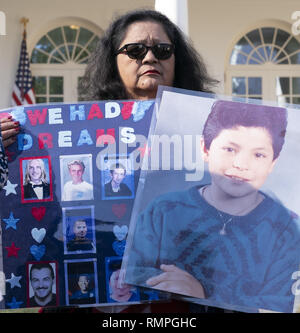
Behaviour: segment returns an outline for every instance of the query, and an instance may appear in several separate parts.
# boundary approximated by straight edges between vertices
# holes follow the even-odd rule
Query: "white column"
[[[155,0],[155,9],[165,15],[174,23],[187,35],[188,35],[188,9],[187,0]]]

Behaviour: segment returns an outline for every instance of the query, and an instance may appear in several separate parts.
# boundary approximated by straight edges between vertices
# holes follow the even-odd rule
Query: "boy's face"
[[[84,171],[81,165],[75,164],[74,164],[69,167],[69,172],[71,176],[73,184],[78,184],[82,182],[84,180],[82,179]]]
[[[86,292],[88,289],[89,281],[87,276],[83,276],[83,275],[79,277],[78,284],[82,292]]]
[[[112,173],[112,180],[115,184],[120,185],[124,179],[125,177],[125,170],[122,168],[115,168]]]
[[[31,160],[29,166],[29,173],[31,181],[36,183],[40,181],[42,177],[42,171],[43,169],[41,164],[40,161],[36,160]]]
[[[273,159],[274,154],[272,144],[272,139],[268,131],[261,127],[247,127],[239,126],[235,128],[222,130],[216,138],[212,141],[209,151],[203,146],[203,155],[204,161],[208,163],[209,170],[213,184],[225,193],[233,197],[241,197],[259,189],[263,184],[273,168],[275,163]]]
[[[87,226],[85,221],[76,221],[74,225],[74,226],[73,230],[76,237],[77,238],[84,238],[87,234]]]

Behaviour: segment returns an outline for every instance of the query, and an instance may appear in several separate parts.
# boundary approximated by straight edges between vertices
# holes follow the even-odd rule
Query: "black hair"
[[[45,263],[41,262],[43,263],[36,263],[32,264],[31,268],[30,269],[30,281],[32,278],[32,271],[35,269],[40,270],[44,268],[46,268],[50,270],[51,276],[53,280],[55,276],[54,273],[54,271],[52,265],[49,263],[43,262]]]
[[[279,155],[283,146],[285,138],[287,123],[287,113],[286,109],[279,107],[229,101],[221,100],[217,100],[213,105],[207,119],[203,129],[203,135],[205,148],[209,150],[211,143],[220,133],[224,129],[228,129],[235,128],[239,126],[250,127],[263,127],[268,131],[272,139],[272,143],[274,155],[273,157],[274,161]]]
[[[119,169],[119,168],[124,170],[124,174],[126,174],[126,167],[122,164],[118,162],[116,163],[111,165],[110,168],[110,172],[113,173],[115,169]]]
[[[162,25],[167,35],[175,48],[174,54],[175,58],[175,71],[173,87],[204,92],[212,92],[211,88],[219,82],[211,78],[208,74],[204,62],[189,40],[184,35],[179,28],[164,15],[157,11],[151,10],[137,10],[131,11],[117,18],[113,21],[100,39],[95,50],[91,56],[88,63],[85,74],[81,81],[79,89],[81,98],[84,100],[128,99],[129,97],[119,75],[115,54],[125,36],[128,26],[135,22],[144,21],[153,21]]]
[[[87,273],[78,273],[76,276],[76,281],[78,282],[80,277],[83,276],[87,277],[87,278],[90,283],[91,279],[91,274]]]

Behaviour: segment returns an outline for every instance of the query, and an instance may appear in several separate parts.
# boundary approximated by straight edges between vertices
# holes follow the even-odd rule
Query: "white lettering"
[[[151,328],[158,327],[166,328],[169,327],[177,328],[188,327],[197,327],[196,322],[196,318],[177,318],[179,317],[171,318],[165,318],[163,317],[159,319],[155,318],[147,317],[146,325]]]
[[[126,127],[122,127],[124,128],[120,128],[120,132],[121,140],[123,143],[130,144],[136,141],[136,137],[134,133],[134,128]]]
[[[109,328],[129,328],[130,331],[134,330],[137,320],[123,319],[114,319],[111,317],[109,317],[109,320],[103,320],[102,325],[102,327]]]
[[[61,147],[72,147],[72,139],[71,141],[72,132],[70,131],[59,131],[58,134],[58,146]]]
[[[299,35],[300,33],[300,11],[295,11],[294,13],[293,11],[291,18],[292,20],[296,20],[297,21],[292,24],[292,34],[295,35]]]
[[[105,118],[114,118],[119,116],[121,112],[121,110],[119,104],[115,102],[107,102],[105,105]]]
[[[60,108],[51,108],[53,109],[48,109],[49,115],[49,124],[63,124],[62,114],[62,109]]]

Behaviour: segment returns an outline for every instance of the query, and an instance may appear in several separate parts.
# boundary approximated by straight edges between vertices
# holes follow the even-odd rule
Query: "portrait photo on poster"
[[[101,178],[102,200],[130,199],[134,198],[134,170],[133,165],[132,156],[112,156],[102,155],[101,158]]]
[[[57,275],[58,263],[54,261],[43,261],[39,262],[27,262],[27,306],[30,307],[53,306],[57,306],[59,301],[58,294],[58,277]]]
[[[295,312],[298,295],[295,291],[300,261],[299,189],[300,185],[297,168],[292,167],[300,164],[300,132],[297,126],[300,120],[299,110],[261,101],[240,99],[224,96],[200,96],[179,90],[163,90],[156,127],[149,136],[152,159],[160,162],[160,169],[145,169],[141,171],[142,186],[138,186],[122,265],[127,283],[192,297],[196,303],[249,312],[257,312],[262,309],[280,312]],[[173,154],[166,154],[167,145],[166,136],[174,147]],[[167,156],[171,156],[170,161],[163,160]]]
[[[93,177],[92,154],[81,154],[79,155],[61,155],[60,158],[61,191],[61,201],[71,201],[92,200],[94,199],[93,186]]]
[[[52,173],[50,156],[40,156],[38,157],[32,157],[20,158],[20,173],[21,195],[21,202],[24,203],[38,202],[51,201],[53,200],[52,181]]]
[[[66,301],[66,305],[85,305],[98,304],[99,302],[98,289],[97,266],[96,259],[78,259],[76,260],[64,260],[65,272]]]
[[[77,207],[62,207],[63,215],[63,225],[64,247],[64,254],[89,253],[96,253],[95,221],[94,210],[94,206],[81,206]]]
[[[126,283],[120,283],[121,266],[122,262],[122,257],[105,257],[105,267],[106,287],[107,303],[124,303],[129,302],[140,301],[140,296],[138,287],[130,285]]]

